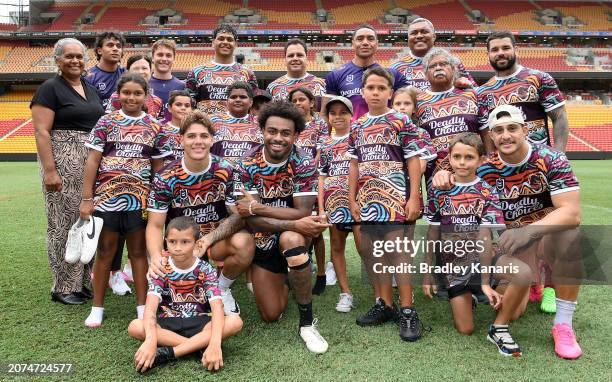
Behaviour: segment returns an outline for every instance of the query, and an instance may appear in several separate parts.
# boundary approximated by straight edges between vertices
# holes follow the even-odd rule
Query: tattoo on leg
[[[306,304],[312,301],[311,280],[310,267],[307,267],[299,270],[291,269],[289,271],[288,278],[296,300],[298,304]]]

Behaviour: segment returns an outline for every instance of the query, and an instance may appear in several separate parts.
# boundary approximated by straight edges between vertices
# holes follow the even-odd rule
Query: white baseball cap
[[[327,115],[329,113],[329,109],[333,103],[335,103],[339,102],[345,105],[351,114],[353,114],[353,107],[352,103],[348,98],[341,96],[332,96],[334,97],[330,98],[323,111],[323,115]]]
[[[502,123],[507,123],[511,122],[519,124],[524,126],[525,122],[523,116],[523,112],[515,106],[511,105],[500,105],[490,112],[488,120],[488,125],[489,130]],[[502,113],[502,116],[497,116]]]

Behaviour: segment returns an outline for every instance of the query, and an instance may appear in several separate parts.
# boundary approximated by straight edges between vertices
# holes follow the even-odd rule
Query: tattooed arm
[[[569,131],[569,125],[566,111],[565,106],[561,106],[546,113],[551,119],[553,123],[554,147],[559,150],[565,152],[568,139]]]
[[[245,223],[241,216],[237,214],[234,206],[228,206],[227,208],[230,215],[226,218],[222,220],[220,224],[212,231],[200,238],[194,251],[194,256],[201,257],[205,253],[208,248],[219,241],[227,239],[240,230],[245,226]]]

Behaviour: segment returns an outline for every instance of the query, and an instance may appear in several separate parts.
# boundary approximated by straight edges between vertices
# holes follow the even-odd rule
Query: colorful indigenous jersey
[[[119,110],[101,117],[91,132],[85,146],[103,153],[97,175],[94,200],[95,209],[99,211],[131,211],[145,209],[149,190],[149,185],[151,177],[151,159],[160,159],[171,154],[171,149],[165,136],[160,126],[154,118],[143,112],[140,117],[130,117]]]
[[[326,94],[345,96],[351,101],[353,108],[353,122],[368,112],[368,107],[360,92],[363,86],[362,79],[364,72],[369,69],[380,66],[380,64],[375,63],[367,67],[360,67],[350,61],[329,73],[326,79]],[[403,76],[393,69],[391,71],[395,76],[393,89],[395,90],[408,85]]]
[[[406,86],[413,86],[422,90],[430,90],[430,84],[426,77],[422,59],[421,57],[417,57],[409,53],[391,65],[390,68],[398,71],[404,78],[406,82]],[[465,77],[471,82],[474,87],[477,85],[473,78],[462,63],[459,63],[457,70],[460,77]]]
[[[186,87],[191,93],[195,99],[198,109],[209,115],[226,112],[227,99],[228,97],[227,90],[229,86],[238,81],[243,81],[249,83],[255,91],[258,87],[255,75],[250,69],[238,63],[226,64],[219,64],[212,61],[210,63],[196,67],[189,72],[186,79]]]
[[[316,158],[316,153],[320,146],[322,140],[329,135],[329,125],[316,113],[311,120],[306,123],[306,127],[299,135],[295,143],[299,147],[310,154],[314,158]]]
[[[172,118],[169,108],[168,102],[169,100],[170,92],[176,90],[185,90],[185,83],[172,75],[172,79],[166,80],[158,79],[152,76],[149,82],[149,85],[152,90],[152,93],[161,99],[163,103],[162,109],[163,113],[160,117],[160,120],[170,121]]]
[[[273,100],[287,100],[289,93],[292,90],[299,87],[304,87],[310,90],[315,97],[319,98],[326,94],[325,87],[326,87],[324,79],[317,77],[307,72],[303,77],[297,78],[292,78],[285,74],[268,85],[267,90],[271,95]]]
[[[148,280],[148,295],[154,295],[160,298],[160,304],[158,308],[158,318],[188,318],[211,314],[210,302],[221,298],[221,291],[218,286],[217,270],[209,263],[198,258],[190,269],[181,269],[176,266],[170,257],[165,267],[166,275]]]
[[[241,118],[234,117],[228,113],[213,115],[211,119],[215,131],[214,142],[211,149],[211,153],[227,160],[232,164],[236,163],[238,159],[242,158],[244,154],[256,146],[263,144],[263,136],[257,121],[257,117],[253,115],[249,114]]]
[[[165,158],[164,165],[166,165],[169,163],[178,159],[182,159],[184,155],[184,150],[182,146],[181,141],[180,128],[174,125],[170,122],[166,122],[161,125],[162,129],[168,140],[168,143],[173,153]]]
[[[476,92],[471,89],[463,89],[453,88],[443,92],[434,92],[427,90],[418,94],[415,110],[415,123],[428,132],[437,153],[436,161],[429,163],[425,173],[428,188],[429,188],[432,175],[439,169],[451,170],[447,158],[450,144],[457,135],[464,132],[471,132],[478,133],[481,127],[478,122],[478,110]]]
[[[504,229],[505,226],[499,198],[494,188],[480,178],[468,183],[457,183],[449,190],[430,189],[427,218],[430,225],[440,225],[441,241],[449,244],[462,242],[466,243],[478,241],[479,228]],[[449,263],[453,264],[453,269],[458,266],[467,266],[468,272],[454,272],[446,275],[448,287],[467,283],[471,276],[470,272],[472,264],[480,264],[480,250],[476,247],[467,249],[467,244],[461,248],[446,244],[440,247],[441,265]]]
[[[199,224],[202,234],[206,234],[215,229],[228,214],[227,206],[236,204],[232,195],[233,189],[233,168],[227,161],[214,155],[209,156],[209,167],[202,171],[197,173],[192,172],[187,169],[183,160],[177,160],[164,167],[160,172],[156,173],[149,196],[149,203],[148,210],[153,212],[166,213],[168,220],[180,216],[190,216]]]
[[[483,126],[487,126],[490,112],[500,105],[511,104],[522,110],[524,118],[529,130],[528,140],[533,143],[550,145],[550,140],[548,129],[547,113],[565,104],[565,100],[555,81],[548,73],[519,66],[515,73],[505,77],[499,77],[495,76],[478,88],[479,123]]]
[[[553,195],[571,191],[579,190],[579,183],[565,154],[545,145],[529,144],[529,151],[524,160],[516,164],[509,164],[504,162],[496,151],[488,159],[477,171],[478,176],[495,188],[499,195],[505,222],[510,227],[520,227],[540,220],[554,210],[551,197]]]
[[[318,180],[314,160],[309,154],[294,146],[287,161],[277,164],[269,163],[265,157],[263,144],[253,149],[237,162],[236,167],[234,187],[234,196],[242,196],[240,190],[242,186],[251,194],[258,195],[262,204],[282,208],[294,208],[294,198],[304,196],[316,196]],[[267,256],[277,250],[279,233],[255,232],[255,241],[257,250]]]
[[[90,68],[84,78],[86,82],[95,87],[104,108],[106,109],[107,106],[112,93],[116,92],[119,78],[127,71],[126,68],[120,67],[115,72],[108,72],[103,70],[97,66]]]
[[[145,104],[147,107],[147,113],[157,119],[164,115],[164,102],[158,97],[152,94],[148,94],[145,100]],[[106,109],[106,113],[110,113],[117,110],[121,109],[121,105],[118,94],[115,91],[110,97]]]
[[[361,222],[405,222],[405,208],[410,192],[406,161],[410,157],[420,154],[431,146],[431,141],[419,140],[417,128],[405,114],[391,110],[385,114],[377,116],[372,116],[368,113],[355,122],[351,129],[348,146],[348,155],[353,159],[357,159],[359,172],[357,202],[361,210]]]
[[[327,136],[322,143],[318,168],[320,176],[326,176],[323,183],[324,205],[324,209],[328,217],[328,223],[350,223],[354,222],[349,209],[348,188],[348,179],[349,167],[351,158],[348,154],[349,133],[343,136]]]

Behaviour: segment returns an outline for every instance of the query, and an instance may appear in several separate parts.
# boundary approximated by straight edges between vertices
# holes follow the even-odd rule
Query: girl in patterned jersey
[[[296,142],[296,146],[309,153],[315,159],[315,163],[318,163],[320,152],[320,144],[324,138],[329,136],[329,126],[319,115],[314,112],[316,105],[316,101],[315,97],[311,91],[305,87],[298,87],[289,92],[288,100],[298,107],[299,110],[303,113],[306,124],[305,130],[301,132]],[[313,245],[315,253],[317,268],[317,279],[313,290],[313,294],[319,295],[324,292],[326,284],[325,249],[324,239],[320,236],[313,239]]]
[[[101,118],[91,132],[85,145],[90,149],[85,168],[80,215],[82,219],[89,219],[92,214],[103,219],[104,223],[98,242],[98,251],[94,265],[94,291],[92,311],[85,321],[87,327],[99,327],[102,323],[104,308],[104,294],[108,281],[111,265],[117,246],[119,235],[125,235],[127,243],[129,256],[132,265],[136,294],[138,318],[142,318],[147,288],[146,272],[148,267],[145,244],[146,204],[152,173],[160,169],[163,163],[163,158],[171,154],[167,139],[156,119],[142,111],[148,91],[148,85],[144,78],[138,74],[128,72],[123,75],[118,83],[118,93],[122,108]]]
[[[350,100],[341,96],[334,96],[326,105],[324,112],[327,116],[330,125],[336,132],[330,136],[326,137],[321,146],[321,152],[318,166],[319,172],[318,201],[319,215],[327,217],[327,221],[332,224],[330,228],[331,258],[341,291],[336,308],[338,312],[349,313],[353,307],[353,297],[349,288],[346,267],[345,251],[346,241],[349,232],[353,232],[356,248],[360,249],[360,232],[350,213],[348,198],[348,172],[350,161],[347,152],[351,121],[353,112]]]

